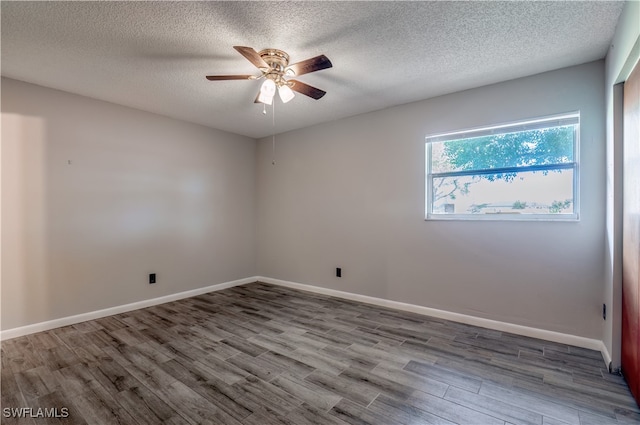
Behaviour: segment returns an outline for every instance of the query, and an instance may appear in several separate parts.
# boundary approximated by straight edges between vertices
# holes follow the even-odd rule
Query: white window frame
[[[580,111],[572,112],[500,124],[450,132],[432,134],[425,137],[426,182],[425,193],[425,220],[479,220],[502,221],[579,221],[580,217],[580,184]],[[485,214],[461,213],[447,214],[432,212],[433,201],[432,203],[433,177],[439,177],[473,175],[479,175],[483,173],[472,170],[453,172],[432,173],[431,143],[442,142],[490,135],[575,124],[575,135],[573,143],[573,162],[554,165],[538,166],[514,167],[505,168],[499,170],[510,172],[541,171],[545,169],[573,169],[573,212],[561,214],[548,213],[544,214],[511,214],[507,213]]]

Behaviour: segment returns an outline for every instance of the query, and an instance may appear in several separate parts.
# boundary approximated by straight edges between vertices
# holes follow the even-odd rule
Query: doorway
[[[622,265],[622,325],[621,356],[622,372],[636,401],[640,404],[640,65],[637,64],[624,84],[623,107],[623,212],[622,224],[623,228]]]

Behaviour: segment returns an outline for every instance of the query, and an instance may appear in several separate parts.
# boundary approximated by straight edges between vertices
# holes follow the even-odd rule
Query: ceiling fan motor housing
[[[281,50],[275,49],[265,49],[258,52],[258,53],[263,60],[269,65],[271,69],[269,73],[273,72],[274,73],[281,76],[285,74],[285,69],[289,63],[289,55],[285,52]]]

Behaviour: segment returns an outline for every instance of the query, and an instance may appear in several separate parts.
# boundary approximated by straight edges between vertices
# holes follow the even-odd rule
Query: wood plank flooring
[[[259,283],[255,283],[1,342],[1,424],[253,424],[326,425],[395,424],[570,425],[640,424],[640,411],[622,378],[607,373],[600,353],[593,351],[344,300]],[[25,418],[7,417],[7,413],[19,408]],[[46,418],[47,413],[67,417]]]

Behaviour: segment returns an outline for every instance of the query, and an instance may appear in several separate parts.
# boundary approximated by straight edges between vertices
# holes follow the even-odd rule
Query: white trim
[[[600,351],[607,366],[611,364],[611,357],[603,341],[567,334],[483,318],[390,300],[298,283],[260,276],[255,276],[246,278],[181,292],[160,297],[75,315],[6,330],[0,332],[0,341],[83,322],[182,299],[259,281],[284,287],[371,304],[467,324],[575,346]]]
[[[640,36],[638,36],[627,57],[621,69],[617,79],[615,80],[614,85],[616,84],[625,82],[629,77],[637,65],[640,61]]]
[[[222,290],[232,287],[254,282],[259,279],[256,276],[242,279],[231,281],[159,297],[127,304],[75,315],[1,331],[0,332],[0,341],[57,328],[126,312],[195,296],[210,292]]]
[[[609,366],[610,357],[602,341],[574,335],[525,326],[483,318],[416,305],[373,297],[325,288],[293,282],[259,276],[257,280],[267,283],[315,293],[337,297],[410,312],[490,329],[512,333],[524,336],[536,338],[599,351],[603,354],[604,359]]]
[[[607,348],[605,342],[601,341],[600,340],[601,346],[599,350],[600,351],[602,355],[608,370],[611,373],[614,366],[612,363],[612,359],[610,354]]]
[[[580,124],[580,111],[574,111],[565,113],[530,119],[519,120],[511,122],[494,125],[476,127],[462,130],[433,134],[425,136],[425,143],[435,143],[447,141],[491,135],[532,130],[548,127],[555,127]]]

